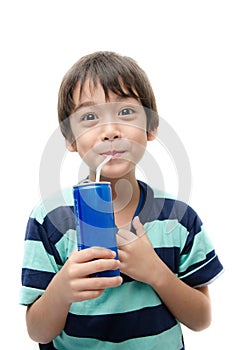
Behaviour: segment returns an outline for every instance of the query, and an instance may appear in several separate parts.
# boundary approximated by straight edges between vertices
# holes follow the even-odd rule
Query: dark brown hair
[[[104,91],[107,100],[109,97],[109,91],[111,91],[122,97],[132,97],[140,101],[145,110],[147,118],[147,132],[152,131],[153,129],[158,127],[159,121],[154,93],[150,83],[146,74],[132,58],[120,55],[113,52],[103,51],[99,51],[83,57],[72,66],[65,75],[60,86],[58,98],[58,116],[61,130],[64,137],[70,141],[72,140],[72,133],[69,122],[69,118],[76,106],[73,100],[73,93],[78,83],[80,87],[80,95],[84,84],[87,78],[96,86],[99,81]]]

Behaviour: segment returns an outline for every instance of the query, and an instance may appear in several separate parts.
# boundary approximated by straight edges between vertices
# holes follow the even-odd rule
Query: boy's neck
[[[127,226],[131,224],[130,223],[133,217],[139,201],[140,195],[140,190],[139,185],[135,176],[128,176],[118,179],[113,179],[107,180],[111,182],[112,193],[114,209],[114,214],[117,227]]]
[[[138,182],[135,176],[135,169],[134,169],[126,175],[121,178],[114,179],[110,178],[102,177],[101,175],[100,181],[106,181],[111,183],[112,195],[113,201],[115,222],[118,227],[130,228],[131,221],[137,208],[139,202],[140,194],[140,190]],[[95,177],[90,172],[89,178],[90,180]]]

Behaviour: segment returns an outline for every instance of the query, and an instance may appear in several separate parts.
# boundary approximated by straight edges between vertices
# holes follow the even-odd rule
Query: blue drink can
[[[78,249],[79,250],[85,249],[91,247],[102,247],[110,249],[116,252],[116,259],[118,259],[118,255],[116,239],[117,228],[115,224],[111,188],[109,182],[100,182],[98,183],[90,182],[77,185],[73,187],[74,205],[74,212],[76,220],[76,226]],[[109,270],[96,273],[95,276],[100,277],[107,277],[118,276],[120,273],[119,269],[115,270]]]

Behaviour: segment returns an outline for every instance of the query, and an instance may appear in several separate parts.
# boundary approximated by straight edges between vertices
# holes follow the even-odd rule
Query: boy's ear
[[[155,128],[153,129],[148,131],[147,134],[147,139],[148,141],[152,141],[156,138],[157,134],[157,128]]]
[[[67,147],[68,151],[73,152],[77,152],[77,149],[75,140],[72,140],[72,143],[70,140],[66,139],[66,149]]]

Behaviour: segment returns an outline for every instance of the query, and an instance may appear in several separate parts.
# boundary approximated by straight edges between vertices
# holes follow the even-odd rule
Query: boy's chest
[[[171,269],[173,273],[178,274],[179,270],[180,260],[181,256],[181,252],[185,244],[188,234],[187,230],[184,228],[176,221],[171,222],[167,220],[162,221],[157,221],[146,223],[144,225],[145,230],[151,243],[155,250],[158,255],[167,266]]]
[[[123,210],[119,212],[114,213],[115,223],[118,228],[122,228],[125,229],[130,230],[131,226],[132,219],[133,219],[136,208],[134,207],[128,209],[126,208]]]

